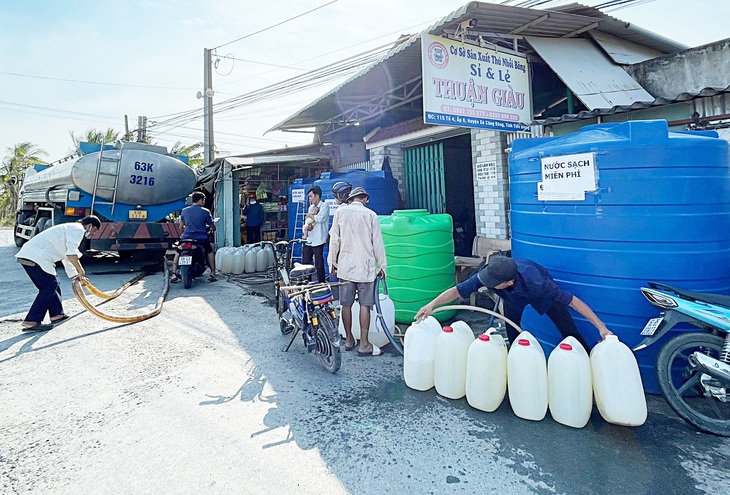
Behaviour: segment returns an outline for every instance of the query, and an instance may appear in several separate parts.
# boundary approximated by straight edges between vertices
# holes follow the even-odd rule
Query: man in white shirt
[[[312,228],[307,237],[307,242],[302,249],[302,264],[311,264],[314,259],[317,275],[317,281],[321,283],[325,281],[325,271],[323,251],[327,240],[330,212],[329,204],[322,200],[322,192],[320,186],[312,186],[308,192],[308,198],[311,205],[315,206],[319,211],[315,214],[308,214],[314,221]]]
[[[60,284],[56,275],[55,262],[62,261],[69,278],[85,278],[85,272],[78,259],[83,255],[78,249],[84,238],[89,237],[101,227],[100,219],[92,215],[84,218],[78,222],[61,224],[47,229],[33,237],[23,245],[15,257],[22,265],[31,280],[39,291],[22,325],[24,332],[46,331],[52,329],[54,323],[58,323],[68,318],[63,311]],[[47,312],[52,324],[48,325],[42,323]]]
[[[340,280],[350,282],[339,288],[342,311],[341,316],[346,335],[345,350],[353,350],[356,344],[352,331],[352,306],[357,292],[360,307],[359,317],[361,336],[358,356],[371,356],[374,348],[368,339],[371,307],[375,304],[375,280],[377,275],[385,278],[386,261],[385,250],[379,222],[376,214],[365,206],[369,199],[369,195],[363,187],[354,187],[347,199],[353,201],[346,207],[339,207],[335,213],[330,231],[330,241],[328,257],[330,272],[335,274]]]

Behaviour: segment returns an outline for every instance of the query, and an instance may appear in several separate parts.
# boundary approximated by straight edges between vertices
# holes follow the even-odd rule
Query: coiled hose
[[[169,281],[167,263],[163,263],[164,269],[164,286],[162,294],[158,299],[154,309],[150,312],[142,315],[130,316],[125,317],[109,315],[101,311],[87,300],[83,288],[86,288],[92,294],[96,296],[107,300],[111,300],[117,297],[129,287],[146,276],[146,273],[141,273],[112,293],[108,294],[101,291],[95,287],[86,279],[81,279],[75,278],[72,282],[72,289],[76,297],[79,301],[88,311],[96,316],[105,320],[117,323],[134,323],[146,320],[158,315],[162,310],[163,304],[169,289]]]

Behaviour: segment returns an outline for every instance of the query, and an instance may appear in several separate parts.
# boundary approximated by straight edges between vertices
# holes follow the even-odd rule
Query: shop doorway
[[[472,163],[471,138],[470,134],[464,134],[427,145],[406,149],[404,154],[406,187],[406,203],[408,208],[417,209],[426,209],[431,213],[447,213],[452,216],[454,224],[455,255],[470,256],[473,238],[476,234],[476,224],[474,202],[474,189]]]

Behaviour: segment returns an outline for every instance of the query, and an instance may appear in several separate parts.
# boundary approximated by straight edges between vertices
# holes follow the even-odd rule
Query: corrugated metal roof
[[[600,108],[589,111],[583,111],[576,114],[567,114],[560,117],[553,117],[546,119],[533,121],[530,125],[553,125],[563,123],[596,118],[597,117],[611,115],[650,108],[654,106],[662,106],[675,103],[679,103],[705,97],[711,97],[725,93],[730,93],[730,86],[722,88],[705,88],[699,92],[695,93],[683,93],[678,95],[674,98],[657,98],[650,102],[636,102],[630,105],[621,105],[608,108]]]
[[[583,103],[590,110],[601,108],[630,105],[636,102],[650,102],[655,99],[619,66],[614,64],[606,55],[588,39],[573,39],[529,37],[527,40],[563,82]]]
[[[505,43],[504,35],[526,36],[565,37],[591,28],[649,47],[663,53],[672,53],[686,48],[685,46],[649,32],[603,13],[596,9],[575,4],[552,10],[538,10],[479,2],[471,2],[441,19],[423,32],[438,35],[453,32],[463,20],[473,18],[478,21],[476,30],[490,42]],[[406,83],[421,72],[420,33],[401,42],[379,60],[269,130],[283,130],[317,126],[328,122],[345,111],[366,103],[373,98]],[[526,54],[532,48],[523,40],[518,42],[519,50]]]

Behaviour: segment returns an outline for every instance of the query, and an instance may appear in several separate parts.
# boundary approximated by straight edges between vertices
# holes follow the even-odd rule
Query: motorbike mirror
[[[213,220],[214,223],[217,223],[220,219],[220,217],[214,217]]]

